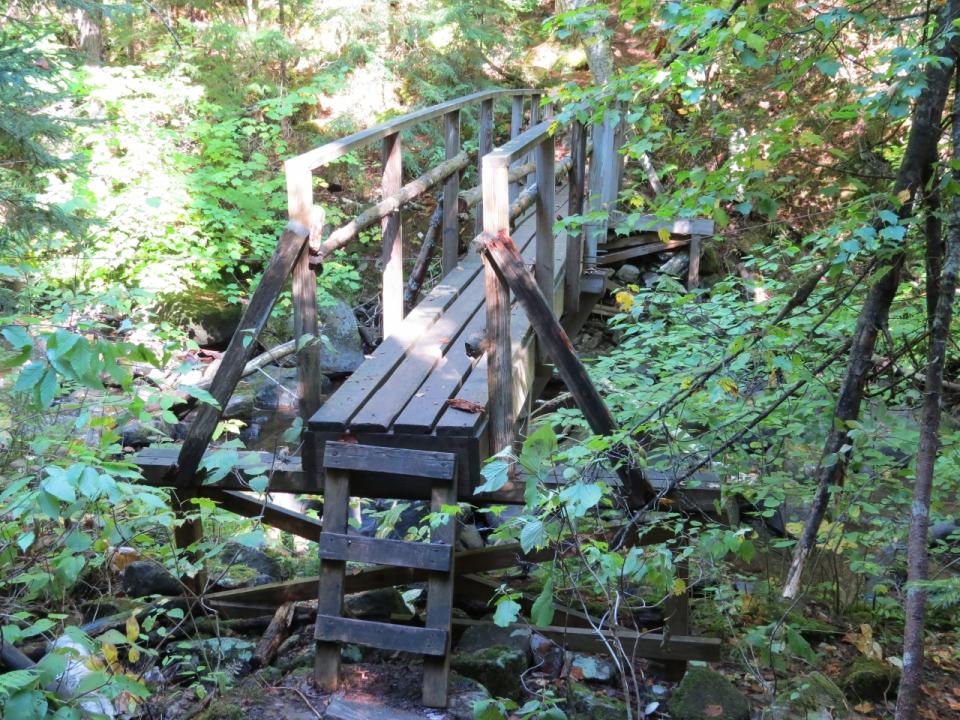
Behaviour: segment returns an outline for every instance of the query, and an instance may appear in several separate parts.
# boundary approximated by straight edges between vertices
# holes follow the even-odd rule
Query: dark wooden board
[[[363,471],[375,473],[388,473],[395,475],[446,480],[454,479],[456,471],[456,455],[449,453],[399,448],[382,447],[343,442],[327,442],[325,446],[323,464],[328,470],[334,468],[350,471]]]
[[[316,638],[325,643],[352,643],[392,651],[410,652],[426,655],[442,656],[446,652],[448,633],[443,629],[411,627],[395,624],[347,618],[318,614],[316,625]]]
[[[677,249],[685,247],[689,245],[689,240],[670,240],[666,242],[657,241],[653,243],[637,246],[623,250],[605,253],[600,255],[597,261],[599,265],[610,265],[624,260]]]
[[[320,557],[355,562],[415,568],[438,571],[449,571],[452,560],[452,544],[408,542],[335,533],[324,533],[320,536],[319,549]]]
[[[611,227],[615,227],[626,222],[635,232],[648,232],[657,233],[659,229],[664,228],[668,230],[671,235],[691,235],[710,236],[714,234],[715,226],[713,221],[705,218],[679,219],[663,219],[653,215],[641,215],[631,219],[628,214],[615,210],[611,214]]]

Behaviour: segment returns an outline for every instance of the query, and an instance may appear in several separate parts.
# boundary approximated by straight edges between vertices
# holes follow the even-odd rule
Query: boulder
[[[689,256],[686,254],[676,254],[661,265],[658,269],[658,273],[679,277],[686,277],[689,267]]]
[[[841,685],[846,696],[856,702],[878,702],[896,695],[898,688],[900,676],[900,671],[897,667],[876,659],[862,657],[855,660],[843,679]]]
[[[458,547],[468,550],[473,550],[483,548],[485,544],[483,539],[477,527],[473,522],[466,524],[462,524],[459,530],[457,541],[458,541]]]
[[[453,673],[449,680],[449,698],[447,713],[450,720],[474,720],[475,715],[474,710],[475,703],[488,699],[490,695],[486,688],[475,680]]]
[[[635,283],[641,276],[641,271],[637,266],[630,264],[625,264],[619,268],[615,274],[615,278],[622,283],[629,284]]]
[[[327,707],[323,717],[327,720],[359,720],[365,718],[377,718],[377,720],[423,720],[421,715],[408,712],[389,707],[378,702],[366,700],[347,700],[338,695],[334,695]]]
[[[519,699],[523,691],[520,676],[528,668],[527,652],[507,645],[493,645],[482,649],[456,652],[451,659],[451,668],[460,674],[481,683],[493,696],[510,698],[515,700]]]
[[[571,662],[570,673],[575,679],[590,682],[609,683],[616,677],[616,671],[612,663],[608,660],[597,656],[582,654],[574,654]]]
[[[565,653],[563,648],[553,641],[541,635],[532,633],[530,645],[533,658],[533,668],[536,673],[552,678],[558,677],[562,671],[565,660]]]
[[[801,677],[790,683],[788,690],[778,695],[778,700],[771,708],[774,717],[791,718],[828,717],[834,720],[841,720],[849,716],[849,708],[843,692],[830,678],[819,672],[813,672],[806,676]]]
[[[127,565],[123,572],[122,584],[124,592],[131,597],[143,597],[153,595],[170,595],[174,596],[182,594],[183,588],[176,578],[160,563],[150,560],[138,560]]]
[[[410,615],[410,610],[406,605],[400,591],[394,587],[369,590],[344,596],[344,610],[349,616],[359,619],[389,619],[392,614],[399,614]]]
[[[269,367],[264,369],[264,373],[257,373],[251,377],[256,388],[253,405],[254,413],[291,415],[298,413],[299,405],[299,399],[297,381],[297,367]]]
[[[750,707],[748,699],[721,674],[704,667],[691,667],[687,672],[669,700],[668,705],[670,716],[673,720],[750,720]]]
[[[456,646],[456,651],[462,653],[469,653],[495,646],[506,646],[524,653],[525,659],[530,651],[530,646],[532,631],[528,628],[508,627],[504,628],[487,623],[480,625],[472,625],[465,630]]]
[[[225,348],[238,326],[243,310],[241,305],[228,303],[224,298],[215,292],[203,291],[188,291],[163,297],[158,304],[157,316],[181,328],[202,347]]]
[[[568,685],[567,696],[568,701],[567,714],[569,720],[621,720],[627,716],[626,703],[621,699],[610,695],[605,692],[595,692],[585,685],[572,680]]]
[[[241,587],[251,587],[276,582],[284,578],[283,569],[279,561],[259,549],[249,547],[233,542],[228,542],[221,553],[219,560],[225,564],[230,563],[229,569],[220,584],[236,588]]]
[[[321,368],[324,373],[336,375],[350,373],[357,369],[364,359],[362,342],[357,321],[352,308],[343,301],[334,300],[330,303],[320,306],[318,312],[321,333],[325,339],[321,344]]]

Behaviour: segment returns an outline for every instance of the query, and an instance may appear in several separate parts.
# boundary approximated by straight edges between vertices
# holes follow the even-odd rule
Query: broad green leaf
[[[524,525],[521,531],[519,541],[524,552],[529,552],[546,544],[547,537],[545,527],[542,521],[538,520],[532,520]]]
[[[496,457],[481,468],[481,474],[485,482],[479,486],[474,490],[474,494],[478,494],[500,490],[509,481],[509,476],[510,464],[502,459]]]
[[[33,339],[22,326],[7,326],[0,333],[15,349],[33,348]]]
[[[552,624],[555,610],[553,593],[554,589],[553,584],[553,579],[551,576],[545,584],[543,589],[531,608],[531,620],[534,625],[542,627],[547,626]]]
[[[575,482],[562,490],[560,494],[561,499],[567,507],[569,512],[575,517],[581,517],[600,502],[602,495],[602,489],[599,485],[580,482]]]
[[[506,627],[515,622],[519,616],[521,610],[521,606],[513,600],[507,598],[501,600],[498,604],[493,618],[493,622],[500,627]]]
[[[199,401],[212,406],[217,409],[222,409],[220,403],[207,390],[193,386],[183,385],[180,389]]]
[[[59,468],[50,467],[48,470],[48,477],[41,482],[41,489],[58,499],[62,501],[70,503],[75,502],[77,498],[75,488],[70,482],[66,474]]]

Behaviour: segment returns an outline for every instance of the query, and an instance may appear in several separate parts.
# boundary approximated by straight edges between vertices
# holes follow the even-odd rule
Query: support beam
[[[583,214],[586,152],[586,133],[584,125],[577,120],[573,120],[570,130],[571,164],[568,189],[568,216],[574,216]],[[582,252],[583,232],[581,227],[574,230],[568,227],[565,262],[564,313],[571,314],[578,312],[580,299],[580,279],[582,272]]]
[[[460,189],[460,170],[456,170],[445,180],[443,191],[442,244],[441,258],[442,276],[446,276],[456,265],[459,253],[459,233],[458,200]],[[456,110],[444,115],[445,156],[447,161],[452,160],[460,153],[461,140],[460,135],[460,111]]]
[[[480,116],[478,126],[478,186],[483,187],[484,183],[483,172],[484,174],[483,159],[493,148],[494,115],[493,110],[493,99],[482,101],[480,109]],[[481,232],[484,227],[484,205],[477,205],[475,227],[475,233]]]
[[[403,260],[401,215],[398,207],[382,218],[382,337],[386,338],[395,332],[403,319]],[[389,198],[400,192],[402,185],[402,146],[399,132],[384,138],[382,150],[382,177],[381,186],[383,199]]]

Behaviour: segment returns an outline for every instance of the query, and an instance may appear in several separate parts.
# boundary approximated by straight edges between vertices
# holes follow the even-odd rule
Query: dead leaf
[[[475,414],[483,413],[485,411],[485,407],[481,404],[463,399],[455,398],[447,400],[447,404],[452,408],[462,411]]]
[[[575,665],[570,668],[569,677],[576,681],[583,681],[583,670]]]
[[[723,706],[715,704],[711,704],[704,707],[704,714],[709,717],[720,717],[723,713]]]
[[[865,714],[874,711],[874,706],[869,702],[863,702],[853,707],[856,712]]]

